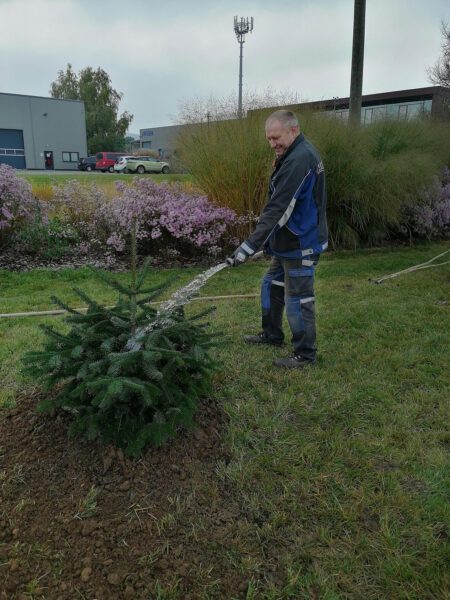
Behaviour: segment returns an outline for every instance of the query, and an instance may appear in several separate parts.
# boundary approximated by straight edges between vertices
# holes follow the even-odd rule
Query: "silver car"
[[[168,163],[149,156],[122,156],[114,166],[114,170],[117,172],[132,173],[137,173],[141,174],[148,173],[162,173],[166,174],[169,173],[170,167]]]

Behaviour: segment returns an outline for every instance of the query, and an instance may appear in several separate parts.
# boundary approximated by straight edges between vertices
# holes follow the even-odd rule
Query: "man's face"
[[[285,128],[279,120],[273,119],[266,125],[266,137],[271,147],[275,152],[278,157],[282,155],[293,142],[299,134],[298,128],[296,127]]]

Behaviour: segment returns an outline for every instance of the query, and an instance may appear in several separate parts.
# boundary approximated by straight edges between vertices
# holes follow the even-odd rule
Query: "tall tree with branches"
[[[69,62],[66,69],[58,71],[58,78],[51,84],[50,95],[55,98],[84,101],[86,114],[86,128],[88,151],[90,155],[100,151],[120,151],[125,149],[125,135],[133,118],[131,114],[126,111],[119,115],[119,103],[123,96],[112,87],[110,76],[100,67],[95,70],[91,67],[87,67],[81,70],[78,75],[72,70],[72,66]]]

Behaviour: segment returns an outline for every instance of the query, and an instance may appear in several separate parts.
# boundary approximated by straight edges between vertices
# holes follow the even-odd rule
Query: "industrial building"
[[[78,158],[87,156],[87,146],[84,102],[6,93],[0,93],[0,164],[4,163],[19,169],[77,170]]]
[[[176,147],[176,140],[182,126],[175,125],[173,126],[165,126],[152,128],[140,129],[140,147],[144,149],[151,149],[156,151],[161,158],[165,158],[167,154],[171,154]]]

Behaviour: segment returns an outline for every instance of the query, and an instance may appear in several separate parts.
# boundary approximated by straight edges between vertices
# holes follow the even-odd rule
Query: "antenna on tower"
[[[241,17],[239,20],[236,15],[234,18],[234,31],[239,44],[240,44],[239,76],[239,87],[238,110],[238,117],[242,119],[242,75],[243,53],[243,45],[245,42],[245,35],[252,32],[254,25],[254,21],[253,17],[249,18],[245,18]]]

